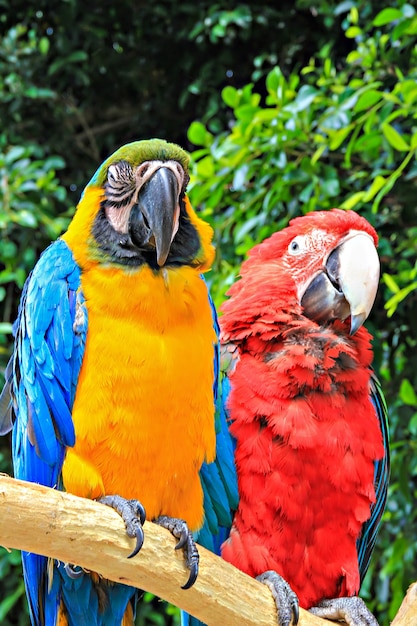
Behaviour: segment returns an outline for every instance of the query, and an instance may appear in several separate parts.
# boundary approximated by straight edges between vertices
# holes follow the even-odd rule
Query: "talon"
[[[185,544],[186,545],[188,537],[188,534],[187,529],[183,529],[181,533],[181,535],[178,542],[175,546],[175,550],[178,550],[184,548]]]
[[[197,562],[193,562],[190,567],[190,572],[189,577],[187,581],[181,588],[185,590],[188,589],[193,586],[196,581],[198,576],[199,567],[198,560]]]
[[[299,606],[298,597],[287,582],[278,574],[274,571],[270,570],[256,577],[256,579],[269,587],[273,596],[276,606],[279,626],[297,626],[299,619]]]
[[[136,513],[139,517],[139,520],[143,526],[146,520],[146,512],[144,507],[139,500],[132,499],[128,501],[132,506],[132,507],[136,509]]]
[[[66,573],[70,578],[74,580],[80,578],[84,573],[83,569],[81,568],[78,570],[74,569],[78,566],[69,563],[65,563],[64,565],[64,569]]]
[[[310,612],[316,616],[331,620],[343,620],[350,626],[378,626],[378,622],[374,616],[369,610],[363,600],[357,596],[343,597],[331,599],[324,599],[316,606],[309,609]]]
[[[121,516],[125,524],[127,535],[131,538],[136,538],[136,544],[134,550],[128,556],[129,559],[137,555],[143,546],[144,538],[143,525],[146,519],[146,513],[142,504],[137,500],[127,500],[117,495],[109,495],[98,498],[98,502],[111,507]]]
[[[169,530],[178,541],[175,547],[176,550],[183,549],[187,567],[190,571],[189,577],[186,583],[180,588],[184,589],[188,589],[193,586],[197,579],[199,568],[199,555],[197,547],[191,532],[189,530],[186,521],[166,516],[161,516],[154,520],[155,523]]]
[[[128,559],[132,558],[138,554],[142,547],[144,542],[144,533],[142,527],[143,526],[137,526],[135,535],[136,537],[136,545],[134,549],[127,557]],[[129,532],[127,533],[130,537]]]
[[[291,606],[293,613],[293,622],[295,626],[298,624],[299,620],[299,608],[298,599],[296,598],[291,601]]]

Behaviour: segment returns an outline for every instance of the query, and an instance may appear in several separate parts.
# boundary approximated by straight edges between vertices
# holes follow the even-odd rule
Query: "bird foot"
[[[378,622],[369,610],[362,599],[356,596],[350,597],[343,597],[331,599],[326,599],[322,601],[316,606],[309,609],[312,614],[325,619],[334,620],[344,620],[350,626],[378,626]]]
[[[179,519],[166,516],[160,516],[154,520],[155,523],[170,531],[178,541],[175,547],[176,550],[183,549],[187,567],[190,571],[189,577],[187,581],[182,587],[182,589],[189,589],[195,582],[198,576],[199,562],[199,555],[197,547],[192,534],[184,520]]]
[[[142,504],[137,500],[127,500],[117,495],[108,495],[97,498],[97,501],[111,507],[121,516],[125,524],[127,535],[132,538],[136,538],[136,545],[132,553],[126,558],[131,558],[138,554],[138,553],[142,547],[144,539],[143,526],[145,522],[146,516],[145,510]]]
[[[65,563],[64,566],[64,570],[69,577],[70,578],[74,580],[75,580],[83,576],[85,572],[86,571],[81,568],[77,569],[76,570],[77,566],[69,563]]]
[[[278,574],[274,571],[270,570],[256,577],[256,579],[269,587],[274,598],[277,609],[277,614],[279,626],[297,626],[299,619],[299,606],[298,597],[287,582]]]

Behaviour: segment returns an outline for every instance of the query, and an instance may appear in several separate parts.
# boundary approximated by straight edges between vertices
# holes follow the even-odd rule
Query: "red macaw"
[[[61,489],[114,506],[124,517],[129,535],[137,538],[136,553],[143,541],[142,525],[145,519],[154,520],[173,531],[184,545],[191,576],[183,588],[192,585],[198,573],[198,555],[191,532],[200,529],[204,522],[202,464],[215,458],[216,436],[214,407],[218,366],[217,320],[202,273],[209,269],[214,257],[211,227],[195,214],[185,193],[189,178],[187,154],[176,145],[155,139],[131,143],[119,149],[101,165],[84,191],[74,217],[66,233],[45,251],[26,282],[15,327],[15,346],[0,407],[7,407],[0,419],[0,433],[13,429],[13,460],[15,477]],[[67,563],[66,567],[45,557],[22,552],[24,576],[33,626],[116,626],[132,624],[137,591],[125,585],[116,585]],[[205,507],[210,506],[211,498],[205,486]],[[227,525],[229,512],[223,510],[223,521]]]
[[[238,480],[239,502],[229,537],[221,548],[223,558],[272,587],[279,605],[280,624],[297,621],[297,600],[302,607],[328,619],[345,619],[353,626],[377,624],[375,619],[358,595],[374,545],[378,524],[385,505],[389,470],[388,434],[385,403],[372,369],[371,335],[363,326],[375,299],[379,277],[376,231],[366,220],[353,211],[334,210],[314,212],[292,220],[289,226],[253,248],[241,269],[241,278],[232,286],[220,320],[223,349],[233,355],[234,366],[228,374],[231,390],[227,403],[231,433],[236,441],[235,460]]]

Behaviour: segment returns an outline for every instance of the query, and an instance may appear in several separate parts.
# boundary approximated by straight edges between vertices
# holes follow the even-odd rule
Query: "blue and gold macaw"
[[[176,145],[157,139],[134,142],[119,149],[101,165],[84,191],[67,233],[46,249],[25,284],[14,329],[15,347],[7,372],[1,404],[0,433],[12,431],[14,475],[18,478],[63,490],[113,506],[125,518],[128,534],[136,539],[135,555],[143,541],[142,525],[146,518],[169,528],[183,546],[191,575],[184,588],[194,584],[198,571],[198,553],[191,533],[200,531],[204,523],[231,525],[229,494],[224,488],[215,459],[216,447],[215,403],[217,396],[218,354],[217,318],[202,273],[209,270],[214,257],[211,227],[195,214],[185,193],[189,178],[187,154]],[[22,552],[24,575],[32,626],[127,626],[133,623],[136,589],[109,582],[93,573],[34,554]],[[229,450],[224,472],[233,467],[233,456]],[[222,445],[221,430],[218,426],[218,452]]]

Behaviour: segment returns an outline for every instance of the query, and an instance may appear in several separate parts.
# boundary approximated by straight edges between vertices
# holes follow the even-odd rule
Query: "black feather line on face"
[[[117,232],[108,221],[105,210],[108,201],[106,197],[102,202],[92,228],[92,234],[102,256],[103,262],[112,263],[124,266],[138,267],[146,263],[154,270],[162,269],[158,265],[155,251],[142,250],[133,244],[129,234]],[[191,222],[186,212],[183,193],[180,199],[180,208],[179,227],[172,244],[164,267],[189,265],[196,268],[200,263],[196,256],[200,248],[200,240],[197,230]]]
[[[133,169],[130,164],[125,161],[122,161],[111,166],[108,171],[108,177],[104,187],[106,199],[106,206],[109,207],[118,209],[128,205],[132,202],[136,189]]]

